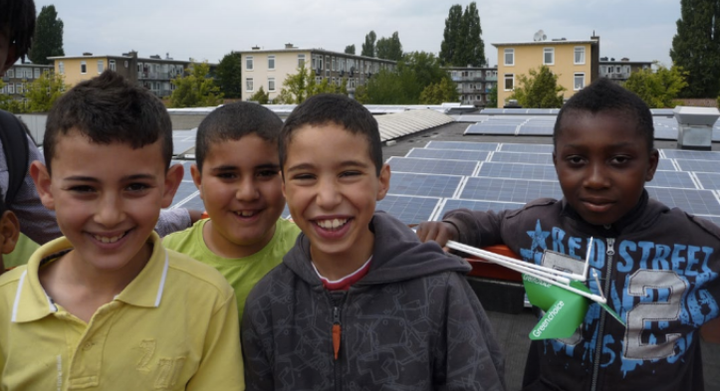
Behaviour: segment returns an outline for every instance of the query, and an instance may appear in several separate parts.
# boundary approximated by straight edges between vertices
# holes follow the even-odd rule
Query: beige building
[[[78,56],[48,57],[49,60],[54,60],[54,71],[65,76],[65,83],[69,88],[84,80],[88,80],[100,74],[107,69],[115,71],[128,79],[141,85],[152,91],[156,96],[163,97],[169,96],[175,88],[170,81],[176,77],[183,75],[186,68],[190,65],[192,61],[176,60],[166,55],[165,59],[158,55],[154,55],[147,58],[138,58],[137,52],[132,51],[121,55],[95,55],[88,53]],[[211,67],[216,65],[211,63]]]
[[[365,84],[367,80],[382,69],[394,69],[396,65],[395,61],[380,59],[329,51],[322,49],[303,49],[295,47],[291,44],[286,44],[285,49],[266,50],[255,47],[249,51],[241,51],[243,85],[242,86],[242,100],[249,100],[262,86],[264,91],[268,93],[271,100],[278,96],[283,87],[283,83],[288,75],[297,73],[299,65],[303,65],[311,70],[318,84],[327,78],[329,83],[340,84],[343,78],[347,78],[347,88],[350,96],[354,96],[354,92],[357,87]]]
[[[594,36],[588,41],[559,39],[509,43],[493,43],[498,51],[498,106],[504,105],[516,86],[519,75],[528,75],[530,70],[545,65],[558,77],[558,84],[565,87],[564,98],[568,99],[577,91],[594,81],[599,76],[599,37]]]

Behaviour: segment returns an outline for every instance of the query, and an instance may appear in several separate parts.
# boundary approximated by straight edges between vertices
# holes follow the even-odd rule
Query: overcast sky
[[[38,13],[44,5],[54,4],[64,24],[64,48],[66,56],[86,53],[116,55],[133,50],[138,51],[140,57],[169,53],[174,59],[193,59],[217,62],[230,51],[248,50],[256,45],[266,49],[282,48],[287,42],[302,48],[319,48],[342,52],[347,45],[354,44],[358,55],[366,34],[373,29],[379,37],[388,37],[397,30],[404,50],[439,53],[446,18],[450,6],[460,2],[445,0],[128,0],[115,1],[93,0],[35,0]],[[680,14],[680,0],[490,0],[477,1],[486,53],[491,65],[497,64],[497,50],[490,44],[497,43],[531,41],[535,32],[542,29],[549,39],[562,37],[572,40],[588,40],[594,31],[601,39],[601,56],[647,61],[658,60],[666,66],[671,66],[669,51]],[[462,2],[463,9],[470,2]]]

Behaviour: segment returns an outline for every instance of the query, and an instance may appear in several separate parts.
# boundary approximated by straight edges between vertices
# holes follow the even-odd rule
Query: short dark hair
[[[18,58],[24,58],[31,46],[35,28],[36,15],[35,6],[33,0],[0,0],[0,29],[4,29],[9,26],[9,37],[10,45],[15,45],[16,54]]]
[[[648,151],[653,150],[654,136],[654,126],[651,111],[645,102],[634,93],[604,77],[600,78],[575,94],[566,102],[559,112],[555,123],[553,135],[553,145],[556,145],[556,141],[565,117],[569,115],[585,111],[595,114],[602,112],[613,111],[626,116],[635,123],[636,130],[645,137]]]
[[[7,206],[5,202],[5,195],[3,190],[1,188],[0,190],[0,217],[8,210]]]
[[[238,140],[249,134],[255,134],[269,143],[276,144],[278,140],[283,123],[281,119],[273,112],[260,104],[247,102],[236,102],[219,107],[211,112],[200,124],[197,131],[195,152],[197,168],[202,172],[202,166],[211,144],[231,140]]]
[[[383,164],[382,149],[379,130],[377,122],[371,113],[359,102],[340,94],[319,94],[309,98],[295,108],[286,120],[282,129],[279,145],[280,164],[282,170],[287,158],[287,145],[291,142],[294,130],[306,125],[317,126],[329,123],[334,123],[343,127],[348,131],[354,134],[362,134],[367,140],[370,157],[376,167],[376,174],[379,175]]]
[[[134,148],[140,148],[161,140],[163,157],[168,169],[173,154],[172,131],[172,124],[167,110],[161,101],[148,90],[129,81],[112,71],[106,70],[101,75],[78,84],[58,99],[48,115],[43,147],[47,167],[50,172],[52,159],[54,155],[58,137],[65,135],[72,130],[77,131],[97,144],[125,143]]]

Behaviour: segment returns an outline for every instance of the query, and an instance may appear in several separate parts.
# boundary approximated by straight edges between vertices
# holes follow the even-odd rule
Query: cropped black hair
[[[200,124],[197,131],[195,152],[197,168],[202,172],[202,165],[212,144],[230,140],[234,141],[250,134],[255,134],[269,143],[276,144],[278,140],[283,123],[281,119],[273,112],[260,104],[247,102],[236,102],[219,107],[211,112]]]
[[[171,161],[173,149],[171,120],[163,103],[148,90],[131,82],[113,71],[106,70],[101,75],[78,84],[60,97],[48,114],[43,146],[46,165],[50,172],[58,138],[74,130],[86,137],[93,143],[100,144],[123,143],[137,149],[161,140],[163,158],[167,169]]]
[[[0,190],[0,217],[8,210],[7,206],[5,202],[5,194],[3,190],[1,188]]]
[[[18,58],[24,58],[31,46],[35,28],[36,15],[35,6],[33,0],[0,0],[0,30],[9,27],[9,36],[10,44],[15,46],[16,54]]]
[[[589,112],[594,115],[600,112],[615,112],[624,116],[635,125],[636,130],[643,135],[646,141],[648,151],[653,150],[654,136],[654,126],[651,112],[648,106],[639,96],[606,78],[601,77],[571,97],[564,105],[559,112],[555,123],[553,135],[553,145],[555,145],[565,117],[582,112]]]
[[[362,134],[367,140],[370,157],[376,167],[376,173],[379,177],[383,162],[382,149],[379,130],[377,122],[370,112],[360,103],[346,96],[339,94],[319,94],[309,98],[296,107],[285,121],[282,131],[279,144],[280,164],[282,169],[287,159],[287,146],[292,140],[294,131],[306,125],[317,126],[333,123],[341,126],[353,134]]]

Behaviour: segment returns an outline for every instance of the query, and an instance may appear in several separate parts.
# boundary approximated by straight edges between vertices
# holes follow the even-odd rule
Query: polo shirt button
[[[86,350],[90,350],[93,346],[94,344],[91,342],[86,342],[83,346],[83,350],[88,351]]]

